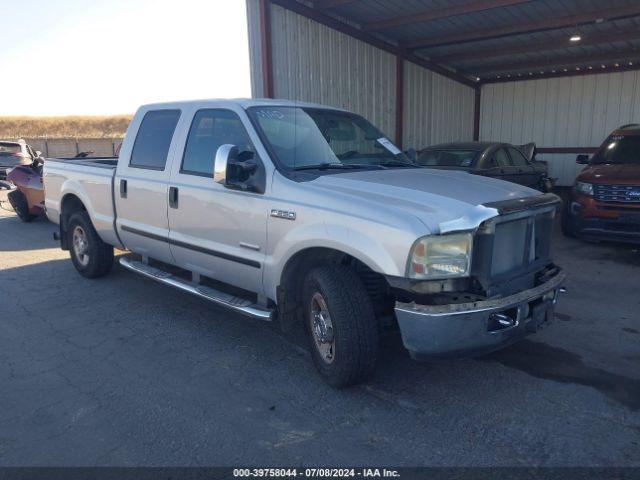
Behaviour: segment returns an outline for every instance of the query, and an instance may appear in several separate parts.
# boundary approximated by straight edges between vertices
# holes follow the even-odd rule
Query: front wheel
[[[339,388],[358,383],[367,378],[374,370],[378,351],[379,333],[371,299],[357,274],[348,268],[336,265],[315,268],[307,274],[303,286],[304,321],[308,330],[314,364],[322,376],[331,386]]]
[[[70,218],[67,227],[67,245],[69,245],[70,255],[73,263],[77,271],[83,276],[87,278],[96,278],[104,276],[110,272],[114,262],[114,254],[113,247],[103,242],[100,238],[95,230],[87,213],[83,211],[72,214]]]

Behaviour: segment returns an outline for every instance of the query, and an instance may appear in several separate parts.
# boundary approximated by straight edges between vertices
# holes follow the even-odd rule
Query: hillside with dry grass
[[[10,116],[0,117],[0,138],[33,138],[37,137],[60,138],[115,138],[124,136],[127,127],[131,119],[131,115],[119,115],[115,116],[68,116],[46,117]]]

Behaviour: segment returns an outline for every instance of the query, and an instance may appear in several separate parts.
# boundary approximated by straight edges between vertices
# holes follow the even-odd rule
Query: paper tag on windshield
[[[389,140],[385,137],[382,137],[376,140],[379,143],[384,147],[390,152],[395,155],[397,155],[401,153],[401,151]]]

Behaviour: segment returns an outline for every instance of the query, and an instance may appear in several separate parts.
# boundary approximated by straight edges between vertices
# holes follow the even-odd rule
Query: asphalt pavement
[[[13,214],[0,209],[0,466],[284,466],[356,465],[367,466],[640,466],[640,252],[632,247],[586,243],[555,236],[556,261],[568,271],[567,292],[560,300],[554,325],[505,350],[482,358],[421,364],[408,358],[397,335],[387,335],[376,375],[366,384],[341,391],[330,389],[316,373],[303,340],[284,336],[271,323],[249,320],[116,267],[108,277],[89,281],[77,275],[66,252],[60,251],[51,236],[56,227],[42,219],[25,225]]]

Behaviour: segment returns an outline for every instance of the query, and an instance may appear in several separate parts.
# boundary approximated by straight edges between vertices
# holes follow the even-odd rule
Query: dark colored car
[[[590,159],[587,155],[578,155],[576,162],[588,166],[578,175],[565,209],[562,222],[563,232],[568,236],[577,236],[594,240],[607,240],[640,243],[640,124],[630,124],[613,131]]]
[[[40,153],[33,150],[27,143],[22,140],[16,141],[0,141],[0,182],[3,182],[5,187],[8,188],[7,179],[7,174],[9,170],[18,165],[30,165],[35,158],[39,157]]]
[[[518,147],[510,144],[491,142],[467,142],[442,144],[425,148],[416,155],[415,161],[420,165],[430,168],[463,170],[473,174],[497,178],[530,187],[548,193],[553,187],[553,183],[548,175],[546,162],[535,161],[535,144],[529,144]]]

